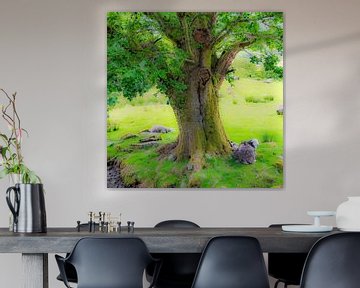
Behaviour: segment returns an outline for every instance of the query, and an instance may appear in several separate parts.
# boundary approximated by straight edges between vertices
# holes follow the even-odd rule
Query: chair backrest
[[[157,259],[158,258],[162,260],[162,267],[159,274],[158,279],[157,286],[162,287],[166,287],[178,285],[180,287],[180,282],[184,286],[189,287],[193,280],[200,258],[200,253],[162,253],[160,254],[155,254]],[[168,220],[157,223],[154,228],[169,228],[173,229],[180,228],[200,228],[200,226],[193,222],[186,220]],[[148,272],[151,274],[151,271]]]
[[[158,223],[153,227],[158,228],[200,228],[200,226],[193,222],[186,220],[167,220]]]
[[[75,267],[78,278],[78,288],[88,288],[92,287],[111,288],[143,288],[143,274],[145,269],[153,260],[149,253],[145,244],[141,239],[135,238],[82,238],[77,243],[67,260],[70,263]]]
[[[299,285],[300,283],[301,276],[304,265],[307,255],[307,253],[268,253],[268,271],[269,275],[284,282],[289,285]],[[293,224],[270,224],[269,228],[281,228],[282,225],[295,225]]]
[[[192,287],[193,288],[268,288],[269,284],[265,264],[260,245],[256,238],[244,236],[221,236],[210,239],[202,255],[196,275]]]
[[[322,238],[317,242],[314,245],[310,251],[305,264],[300,287],[305,288],[356,288],[360,287],[360,232],[350,232],[348,233],[343,233],[333,234]]]

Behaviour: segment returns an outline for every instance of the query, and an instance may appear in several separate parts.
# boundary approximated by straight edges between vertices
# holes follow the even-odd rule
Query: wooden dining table
[[[85,229],[78,232],[76,228],[48,228],[47,233],[31,233],[25,234],[9,232],[7,228],[0,228],[0,253],[22,253],[23,288],[48,288],[48,253],[66,253],[71,251],[77,241],[84,237],[139,237],[144,241],[151,253],[201,253],[209,239],[216,236],[228,235],[251,236],[257,238],[264,253],[272,252],[285,253],[299,253],[308,252],[317,240],[329,234],[338,233],[336,229],[331,232],[323,233],[305,233],[283,232],[280,227],[267,228],[263,227],[241,227],[207,228],[137,228],[130,232],[125,226],[120,232],[113,232],[109,233],[97,231],[92,233]]]

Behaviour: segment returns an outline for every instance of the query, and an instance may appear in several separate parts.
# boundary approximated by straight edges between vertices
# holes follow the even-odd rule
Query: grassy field
[[[157,151],[158,147],[136,148],[130,145],[138,142],[144,135],[138,133],[155,125],[161,125],[175,128],[175,132],[162,134],[161,143],[169,143],[176,140],[178,133],[176,121],[171,107],[166,104],[166,96],[158,94],[153,90],[142,97],[137,98],[130,102],[123,98],[116,107],[109,111],[107,139],[108,137],[108,159],[119,158],[122,164],[121,168],[122,180],[126,186],[147,187],[151,188],[162,187],[182,187],[223,188],[279,188],[283,186],[283,116],[277,115],[276,111],[283,102],[283,86],[282,81],[269,82],[247,78],[235,81],[233,88],[225,82],[220,92],[220,110],[224,126],[229,139],[237,143],[255,138],[261,142],[257,150],[257,162],[251,165],[240,164],[233,160],[231,156],[219,158],[208,155],[206,159],[206,167],[199,172],[190,174],[186,167],[186,162],[176,162],[166,159],[159,160]],[[134,134],[132,138],[124,139],[128,134]]]

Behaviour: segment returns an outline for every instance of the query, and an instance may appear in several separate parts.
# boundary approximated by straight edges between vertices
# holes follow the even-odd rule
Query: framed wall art
[[[283,113],[283,12],[108,12],[107,20],[107,188],[283,188]]]

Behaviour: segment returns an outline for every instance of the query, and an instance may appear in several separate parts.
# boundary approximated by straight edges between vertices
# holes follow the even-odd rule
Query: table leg
[[[23,284],[23,288],[48,288],[48,254],[38,254],[22,253],[22,262]]]

